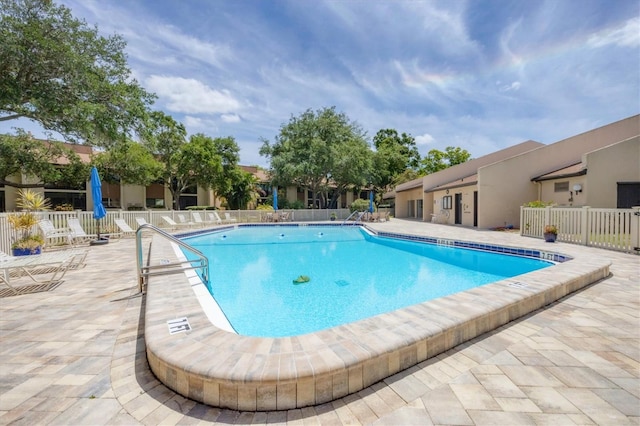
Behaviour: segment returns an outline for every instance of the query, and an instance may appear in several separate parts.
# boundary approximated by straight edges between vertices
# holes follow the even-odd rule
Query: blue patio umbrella
[[[374,195],[372,190],[370,190],[369,195],[369,213],[373,213],[374,211]]]
[[[106,212],[104,207],[102,203],[102,198],[101,181],[96,167],[92,167],[91,174],[91,192],[92,194],[94,207],[93,212],[93,216],[97,221],[97,230],[98,240],[100,240],[100,220],[106,216]]]
[[[277,186],[274,186],[273,189],[273,207],[276,212],[278,209],[278,199]]]

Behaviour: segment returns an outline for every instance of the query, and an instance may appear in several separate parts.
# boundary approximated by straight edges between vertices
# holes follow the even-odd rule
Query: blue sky
[[[159,96],[153,108],[162,110],[184,124],[190,134],[201,132],[213,137],[233,136],[241,148],[241,164],[267,166],[267,160],[259,155],[260,137],[273,141],[283,123],[307,110],[334,106],[367,131],[370,141],[379,129],[391,128],[414,135],[421,154],[448,146],[460,146],[477,157],[529,139],[549,143],[640,113],[640,3],[636,0],[462,1],[406,1],[372,0],[368,1],[152,0],[62,0],[74,15],[96,25],[103,34],[119,33],[127,42],[128,63],[141,85]],[[19,124],[38,135],[37,126],[27,123]],[[3,123],[0,132],[19,123]]]

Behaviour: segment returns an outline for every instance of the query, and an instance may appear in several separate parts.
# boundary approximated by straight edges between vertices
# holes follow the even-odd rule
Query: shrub
[[[532,201],[524,204],[523,206],[525,207],[538,208],[544,208],[550,206],[554,205],[553,204],[552,202],[546,202],[538,200],[534,201]]]
[[[368,210],[369,208],[369,202],[368,200],[360,199],[356,199],[350,206],[350,210],[351,212],[358,211],[363,212]]]

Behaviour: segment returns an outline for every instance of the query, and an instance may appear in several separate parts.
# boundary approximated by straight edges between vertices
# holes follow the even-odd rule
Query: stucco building
[[[560,206],[623,207],[640,204],[640,114],[546,145],[532,141],[522,143],[398,186],[395,191],[396,216],[445,223],[488,228],[519,224],[520,205],[537,200],[554,203]]]

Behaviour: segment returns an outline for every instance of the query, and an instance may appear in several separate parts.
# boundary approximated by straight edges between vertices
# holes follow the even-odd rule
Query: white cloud
[[[147,88],[158,95],[160,103],[164,103],[169,111],[191,114],[206,113],[229,113],[237,110],[241,107],[241,103],[230,94],[229,90],[215,90],[197,80],[178,77],[172,77],[152,75],[144,82]]]
[[[415,141],[418,146],[425,145],[430,145],[435,143],[436,142],[435,138],[431,135],[427,133],[415,137]]]
[[[610,28],[599,32],[590,37],[587,42],[591,47],[602,47],[610,44],[627,47],[635,47],[640,45],[640,17],[627,20],[623,25],[614,28]]]
[[[235,114],[223,114],[221,115],[221,119],[223,122],[230,123],[237,123],[241,121],[241,119],[239,115]]]
[[[510,84],[502,84],[499,81],[495,84],[498,85],[498,91],[500,92],[517,91],[520,89],[521,85],[520,81],[515,81]]]
[[[189,134],[202,133],[210,134],[218,131],[218,125],[214,120],[197,117],[186,115],[181,121],[185,126]]]

